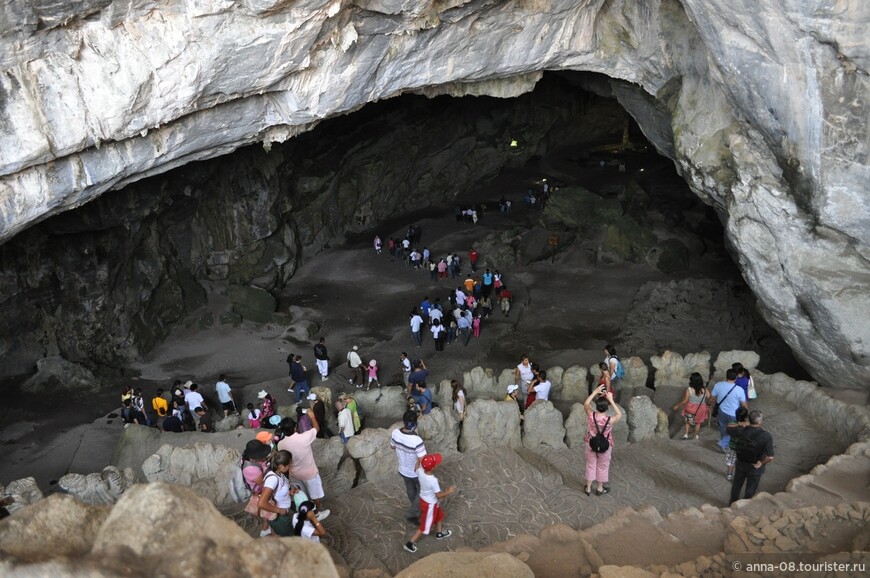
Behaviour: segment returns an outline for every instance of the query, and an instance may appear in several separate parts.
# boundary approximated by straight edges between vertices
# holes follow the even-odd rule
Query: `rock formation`
[[[870,11],[864,4],[791,5],[787,11],[769,0],[755,6],[751,15],[735,11],[723,1],[675,0],[607,3],[499,2],[308,1],[300,4],[268,0],[235,4],[211,1],[176,7],[106,1],[33,7],[28,1],[16,0],[4,6],[1,52],[4,130],[0,134],[0,238],[8,239],[32,224],[138,179],[196,160],[217,156],[249,143],[262,142],[265,148],[306,131],[324,119],[403,93],[514,96],[530,90],[547,69],[605,73],[613,80],[595,86],[620,100],[662,154],[673,159],[693,190],[720,213],[747,281],[760,300],[764,314],[815,376],[868,384],[869,296],[864,290],[870,218],[863,191],[870,178],[867,157],[868,50],[865,33]],[[183,284],[161,290],[181,293]]]
[[[88,504],[107,505],[115,503],[121,495],[139,481],[135,473],[129,467],[122,471],[113,466],[107,466],[102,472],[84,475],[80,474],[67,474],[58,481],[58,485],[67,493],[74,496],[81,501]]]

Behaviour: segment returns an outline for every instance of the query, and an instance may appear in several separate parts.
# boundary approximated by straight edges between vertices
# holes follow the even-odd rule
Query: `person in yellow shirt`
[[[475,281],[471,274],[468,275],[464,282],[464,287],[467,294],[472,294],[474,290]]]
[[[152,407],[157,416],[161,419],[167,416],[168,410],[168,404],[167,400],[163,397],[164,389],[157,389],[155,397],[152,400]]]

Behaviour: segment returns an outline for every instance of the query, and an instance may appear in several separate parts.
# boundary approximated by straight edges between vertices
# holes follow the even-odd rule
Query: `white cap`
[[[193,384],[191,380],[187,380],[183,385],[184,388],[188,388]]]
[[[507,393],[510,394],[519,389],[519,386],[515,384],[512,384],[507,386]]]
[[[262,390],[258,392],[258,397],[259,399],[263,399],[268,395],[266,391],[267,390]]]
[[[307,399],[313,401],[318,399],[318,396],[314,393],[309,393],[309,396],[308,394]]]
[[[354,351],[357,351],[358,350],[358,346],[354,345],[353,348]]]

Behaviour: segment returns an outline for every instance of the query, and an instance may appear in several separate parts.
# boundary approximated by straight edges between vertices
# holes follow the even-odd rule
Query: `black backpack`
[[[746,431],[742,431],[737,436],[732,436],[733,444],[737,459],[739,462],[754,464],[759,460],[759,448],[754,436],[750,437]]]
[[[589,445],[593,452],[598,453],[606,453],[610,447],[609,441],[604,434],[611,418],[608,416],[603,429],[599,429],[597,421],[593,415],[593,421],[595,424],[597,434],[589,438]]]

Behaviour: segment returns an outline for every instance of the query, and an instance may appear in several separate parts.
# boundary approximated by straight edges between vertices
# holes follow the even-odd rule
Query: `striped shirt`
[[[396,450],[399,473],[404,476],[410,478],[417,478],[417,474],[415,470],[417,459],[425,456],[427,452],[421,437],[413,433],[406,433],[399,429],[394,429],[391,435],[390,447]]]

